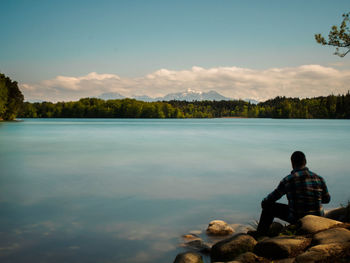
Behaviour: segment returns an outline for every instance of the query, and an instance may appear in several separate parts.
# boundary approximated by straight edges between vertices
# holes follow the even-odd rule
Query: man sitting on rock
[[[262,208],[262,211],[257,230],[257,235],[267,235],[269,228],[275,217],[279,218],[290,223],[294,223],[299,219],[307,215],[314,215],[323,216],[324,212],[321,203],[330,203],[330,197],[326,184],[323,178],[312,172],[306,167],[306,158],[303,152],[297,151],[291,155],[291,161],[293,169],[290,174],[285,177],[279,184],[277,188],[265,198],[263,200],[261,204]],[[288,205],[275,202],[285,195],[286,194],[288,201]]]

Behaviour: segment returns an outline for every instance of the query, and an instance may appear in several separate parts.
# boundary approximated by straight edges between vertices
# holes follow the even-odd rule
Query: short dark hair
[[[291,156],[291,161],[293,166],[297,167],[301,167],[305,165],[306,165],[306,158],[304,153],[300,151],[295,151]]]

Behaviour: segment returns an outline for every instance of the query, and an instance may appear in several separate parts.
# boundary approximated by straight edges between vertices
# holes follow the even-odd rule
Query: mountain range
[[[224,96],[213,90],[208,92],[197,91],[189,89],[187,91],[183,92],[174,93],[170,93],[162,97],[151,97],[146,95],[138,96],[130,96],[135,99],[148,102],[163,101],[179,100],[180,101],[202,101],[207,100],[211,101],[234,100]],[[120,93],[114,92],[110,92],[108,93],[104,93],[97,97],[105,100],[114,99],[122,99],[127,98]],[[258,101],[250,99],[244,99],[244,100],[253,104],[257,104]]]

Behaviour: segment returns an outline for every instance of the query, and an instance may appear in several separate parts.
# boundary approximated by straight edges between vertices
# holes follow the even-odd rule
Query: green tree
[[[23,103],[24,98],[20,90],[19,89],[16,81],[12,81],[9,77],[7,77],[3,74],[0,73],[0,118],[6,120],[11,120],[15,119],[17,114],[20,110]]]
[[[6,111],[6,106],[8,95],[8,90],[7,90],[5,78],[1,78],[1,75],[0,78],[0,117],[1,119]]]
[[[22,107],[21,112],[21,117],[30,118],[37,118],[37,110],[33,103],[25,102]]]
[[[350,12],[348,13],[343,14],[343,20],[339,28],[336,25],[332,26],[331,31],[330,31],[328,36],[328,40],[327,40],[320,34],[315,34],[315,38],[318,43],[324,45],[335,46],[337,51],[333,54],[343,57],[348,53],[350,52],[350,29],[348,24],[350,20]],[[340,48],[343,49],[347,49],[346,51],[342,52],[341,52]]]

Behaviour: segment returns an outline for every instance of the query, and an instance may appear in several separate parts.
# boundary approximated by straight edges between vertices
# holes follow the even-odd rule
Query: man
[[[330,196],[327,187],[323,178],[312,172],[306,167],[306,158],[303,152],[297,151],[291,155],[291,161],[293,169],[290,174],[285,177],[279,184],[277,188],[266,197],[261,203],[262,211],[257,231],[261,235],[266,235],[275,217],[279,218],[290,223],[294,223],[299,219],[306,215],[314,215],[323,216],[324,212],[321,203],[330,203]],[[288,205],[275,202],[285,194],[287,195]]]

